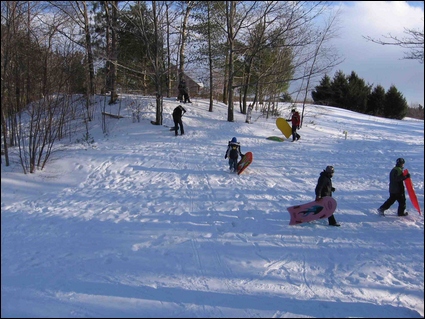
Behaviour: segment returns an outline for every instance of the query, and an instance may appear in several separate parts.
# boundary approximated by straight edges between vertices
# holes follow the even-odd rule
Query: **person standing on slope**
[[[182,103],[192,103],[190,100],[188,90],[186,83],[184,79],[182,79],[179,84],[178,86],[180,101]]]
[[[322,197],[328,196],[332,197],[332,192],[336,191],[335,190],[335,189],[332,185],[332,179],[334,172],[334,167],[332,166],[327,166],[326,169],[321,172],[315,189],[315,194],[316,196],[315,201],[320,201]],[[340,224],[336,222],[336,220],[333,214],[329,217],[328,216],[328,221],[330,226],[340,226]]]
[[[410,178],[410,173],[403,175],[403,168],[406,161],[402,158],[398,158],[396,161],[396,166],[390,171],[389,178],[389,190],[390,196],[378,209],[378,213],[383,216],[385,211],[391,207],[397,200],[398,202],[398,216],[406,216],[409,214],[405,212],[406,206],[405,188],[403,181],[408,178]]]
[[[297,128],[298,130],[301,124],[301,120],[299,112],[294,109],[292,109],[291,114],[292,112],[292,116],[290,120],[287,121],[291,121],[292,125],[292,135],[293,139],[292,142],[293,142],[300,139],[300,135],[297,132]]]
[[[241,153],[240,147],[240,143],[238,142],[236,137],[233,137],[231,141],[228,142],[228,147],[224,158],[226,159],[229,158],[229,170],[232,172],[237,172],[238,157],[239,157],[243,158],[244,154]]]
[[[182,116],[186,113],[186,109],[183,106],[179,105],[174,110],[172,115],[174,123],[175,136],[177,136],[179,127],[180,127],[180,131],[181,135],[184,135],[184,129],[182,120]]]

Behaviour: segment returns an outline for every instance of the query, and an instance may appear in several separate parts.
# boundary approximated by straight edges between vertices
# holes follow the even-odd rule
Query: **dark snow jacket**
[[[175,121],[179,121],[186,112],[186,110],[183,106],[179,105],[174,110],[172,115],[174,120]]]
[[[332,182],[331,177],[329,174],[324,171],[323,170],[320,174],[315,190],[315,193],[316,197],[321,198],[325,196],[332,196],[332,192],[335,190],[332,186]]]
[[[184,94],[188,94],[188,89],[185,81],[183,80],[179,83],[178,88],[179,90],[182,95]]]
[[[404,194],[405,190],[403,182],[407,177],[403,175],[403,170],[400,166],[396,166],[390,171],[389,178],[389,193],[394,194]]]
[[[241,152],[240,148],[240,144],[236,142],[230,142],[229,141],[228,146],[225,156],[225,159],[228,158],[235,160],[237,160],[239,155],[240,156],[243,157],[243,155]]]

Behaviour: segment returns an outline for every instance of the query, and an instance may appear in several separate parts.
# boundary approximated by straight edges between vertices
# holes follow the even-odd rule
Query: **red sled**
[[[411,178],[408,178],[404,180],[404,183],[408,193],[410,199],[414,207],[418,212],[420,216],[421,214],[421,212],[418,200],[415,192]],[[408,174],[409,173],[407,169],[406,168],[403,172],[403,174],[404,176]]]
[[[237,174],[239,175],[251,164],[253,160],[253,156],[252,152],[246,152],[244,156],[239,162],[237,166]]]
[[[292,206],[287,208],[290,215],[290,220],[289,225],[295,225],[316,220],[330,217],[334,212],[336,210],[337,204],[336,200],[329,196],[327,196],[322,198],[318,201],[314,201],[300,205]]]

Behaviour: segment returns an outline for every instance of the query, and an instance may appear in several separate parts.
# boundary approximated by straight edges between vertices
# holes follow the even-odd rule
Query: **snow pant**
[[[297,140],[301,137],[300,136],[296,131],[297,131],[297,127],[296,126],[292,126],[292,133],[293,141]]]
[[[184,103],[191,103],[189,96],[189,95],[186,91],[183,95],[184,101]]]
[[[184,97],[185,91],[181,89],[179,89],[178,99],[182,104],[184,100],[183,101]]]
[[[229,158],[229,169],[235,171],[236,173],[237,169],[238,159],[236,158],[237,159],[233,159]]]
[[[173,118],[174,122],[175,135],[176,135],[177,137],[179,128],[180,126],[180,132],[182,136],[184,134],[184,130],[183,123],[181,118]]]
[[[384,211],[390,208],[395,202],[396,201],[398,201],[398,215],[403,215],[405,211],[406,207],[406,198],[404,193],[400,193],[398,194],[394,193],[390,193],[390,197],[384,202],[379,209],[383,210]]]

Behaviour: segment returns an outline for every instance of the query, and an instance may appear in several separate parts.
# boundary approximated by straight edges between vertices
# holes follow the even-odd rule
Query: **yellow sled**
[[[289,138],[292,134],[292,129],[286,119],[282,118],[277,118],[276,121],[276,125],[278,128],[286,138]]]

